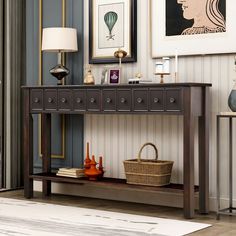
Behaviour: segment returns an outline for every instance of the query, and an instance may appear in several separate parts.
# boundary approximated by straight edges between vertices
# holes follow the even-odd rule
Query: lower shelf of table
[[[40,180],[49,180],[53,182],[69,183],[76,184],[92,186],[96,185],[98,187],[106,187],[116,189],[138,190],[149,191],[154,192],[183,193],[184,187],[182,184],[170,184],[166,186],[160,187],[147,186],[139,185],[134,185],[128,184],[127,185],[126,180],[122,179],[108,178],[104,178],[98,181],[90,181],[85,178],[79,178],[81,179],[74,178],[57,176],[55,173],[40,173],[38,174],[34,174],[30,176],[31,179]],[[195,185],[195,192],[199,192],[199,187]]]

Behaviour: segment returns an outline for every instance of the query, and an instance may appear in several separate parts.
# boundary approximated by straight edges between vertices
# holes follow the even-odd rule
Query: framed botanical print
[[[236,53],[236,42],[235,44],[236,32],[235,28],[236,16],[235,12],[236,6],[236,0],[156,0],[151,0],[151,18],[152,40],[152,58],[167,56],[173,56],[177,50],[179,55],[192,55],[209,54],[232,53]]]
[[[118,63],[118,59],[114,57],[114,52],[120,48],[126,51],[128,55],[121,62],[137,62],[137,0],[90,0],[89,3],[89,64],[108,63]]]

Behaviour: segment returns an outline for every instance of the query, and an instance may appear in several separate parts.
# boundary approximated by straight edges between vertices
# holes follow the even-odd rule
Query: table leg
[[[230,117],[229,120],[229,209],[232,214],[233,202],[233,163],[232,154],[233,150],[231,149],[233,149],[232,136],[232,117]]]
[[[23,150],[24,160],[24,197],[29,198],[33,197],[33,179],[30,178],[30,175],[33,174],[33,121],[32,116],[30,113],[29,91],[30,90],[25,90],[24,93],[24,132],[23,130],[24,138],[24,146]]]
[[[194,217],[194,165],[194,116],[186,114],[185,116],[184,114],[184,214],[185,218],[186,218],[190,219]]]
[[[220,162],[219,158],[220,152],[220,144],[219,140],[220,136],[220,118],[221,117],[217,116],[217,128],[216,126],[217,130],[216,133],[217,141],[216,146],[217,144],[217,160],[216,177],[216,183],[217,181],[216,185],[217,201],[217,220],[221,219],[220,218],[219,209],[220,211]]]
[[[199,119],[199,130],[198,134],[199,140],[199,212],[202,214],[208,214],[209,210],[209,123],[210,117],[209,112],[210,114],[209,99],[209,89],[205,88],[203,92],[203,114]]]
[[[42,137],[41,141],[42,147],[42,154],[43,170],[44,174],[45,172],[47,173],[51,172],[51,114],[42,114],[42,133],[41,131]],[[51,181],[49,180],[43,180],[42,185],[43,183],[43,195],[45,196],[49,196],[51,193]]]

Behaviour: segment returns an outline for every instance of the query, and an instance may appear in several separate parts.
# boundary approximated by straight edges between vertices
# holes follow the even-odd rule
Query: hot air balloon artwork
[[[103,64],[118,63],[122,58],[122,62],[137,62],[137,0],[88,0],[89,4],[89,17],[88,15],[89,21],[88,23],[89,27],[88,31],[89,33],[89,64]],[[124,52],[118,52],[117,56],[119,57],[114,57],[114,51],[120,48],[123,50],[127,51],[127,55],[128,56],[124,57]],[[105,77],[108,73],[104,72]],[[122,53],[122,57],[120,56]]]
[[[108,41],[110,40],[114,40],[115,34],[112,34],[112,31],[118,19],[118,17],[117,13],[113,11],[111,11],[107,12],[104,16],[104,21],[109,31],[109,35],[107,36],[106,37]]]

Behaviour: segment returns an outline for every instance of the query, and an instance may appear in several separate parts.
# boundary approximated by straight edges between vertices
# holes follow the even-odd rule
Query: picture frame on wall
[[[122,63],[133,62],[137,62],[137,0],[89,0],[89,63],[92,64],[119,63],[119,59],[114,57],[114,52],[121,48],[127,52],[127,56],[123,59],[122,58]]]
[[[232,53],[236,53],[236,43],[235,45],[236,32],[235,28],[236,16],[234,12],[236,8],[236,0],[219,0],[188,1],[172,0],[173,1],[165,0],[150,0],[151,8],[150,6],[151,14],[152,48],[152,57],[157,58],[165,56],[174,56],[176,52],[180,55],[194,55],[211,54]]]

